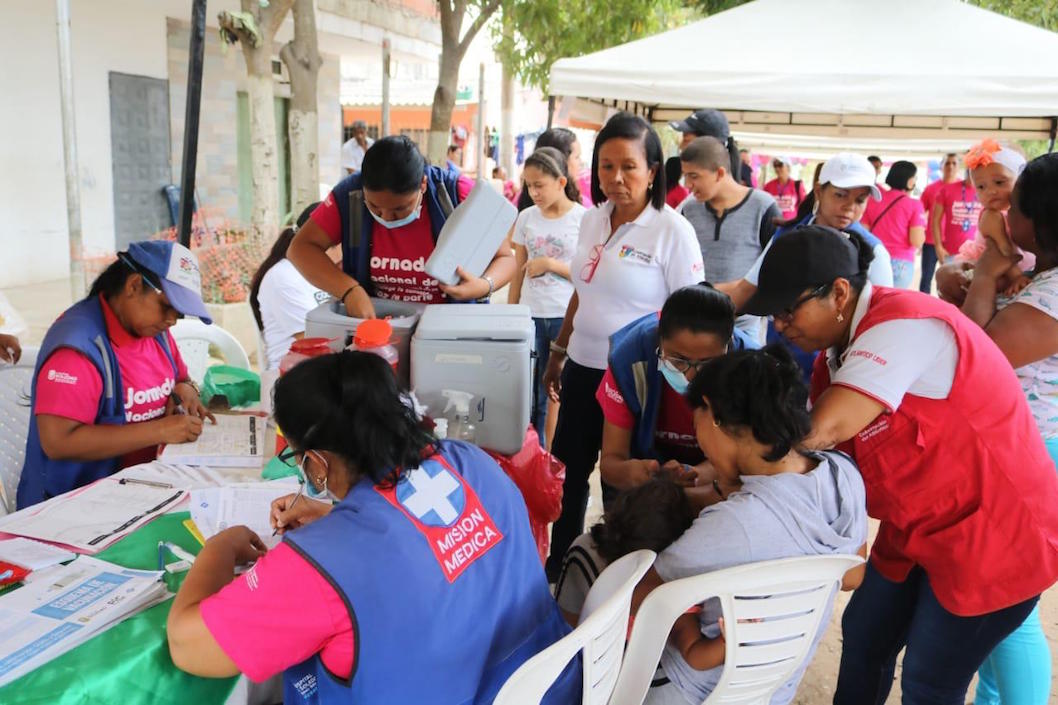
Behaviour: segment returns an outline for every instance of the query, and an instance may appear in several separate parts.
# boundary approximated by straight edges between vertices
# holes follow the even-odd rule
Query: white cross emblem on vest
[[[400,502],[420,521],[432,510],[436,513],[444,524],[449,524],[459,517],[459,512],[449,499],[450,494],[460,488],[460,484],[446,469],[431,477],[421,467],[406,473],[406,478],[415,492],[402,498]]]

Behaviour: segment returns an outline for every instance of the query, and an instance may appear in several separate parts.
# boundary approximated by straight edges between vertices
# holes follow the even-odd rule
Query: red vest
[[[894,414],[882,414],[843,447],[857,460],[866,486],[868,514],[882,522],[870,558],[881,574],[891,581],[902,582],[916,563],[926,571],[932,588],[942,606],[960,616],[974,616],[1002,609],[1040,594],[1058,580],[1058,478],[1017,379],[1006,357],[986,334],[955,307],[918,292],[875,287],[868,311],[856,331],[857,335],[888,320],[933,318],[946,322],[955,333],[959,356],[953,387],[947,400],[930,399],[907,394]],[[831,382],[825,354],[816,358],[812,382],[813,402]]]

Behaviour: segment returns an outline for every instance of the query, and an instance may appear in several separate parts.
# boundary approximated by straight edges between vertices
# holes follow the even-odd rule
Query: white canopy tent
[[[657,123],[682,118],[699,107],[724,109],[736,138],[751,146],[821,155],[844,149],[863,149],[898,156],[960,150],[985,135],[1013,139],[1053,139],[1058,121],[1058,35],[955,0],[756,0],[687,26],[589,55],[558,60],[551,69],[552,94],[579,100],[562,102],[574,122],[601,124],[614,109],[632,110]]]

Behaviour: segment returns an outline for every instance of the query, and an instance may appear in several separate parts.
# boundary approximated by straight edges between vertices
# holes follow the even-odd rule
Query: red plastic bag
[[[532,530],[542,562],[546,560],[549,547],[549,535],[546,526],[557,519],[561,512],[565,466],[541,446],[536,430],[530,425],[525,437],[522,449],[513,455],[502,455],[492,451],[487,451],[519,488],[526,503]]]

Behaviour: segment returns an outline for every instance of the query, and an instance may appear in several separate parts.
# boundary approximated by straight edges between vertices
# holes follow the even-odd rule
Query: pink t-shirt
[[[259,560],[252,568],[219,591],[201,602],[200,613],[207,628],[222,649],[246,676],[255,682],[261,682],[318,653],[325,667],[336,676],[347,679],[353,671],[354,637],[349,610],[334,587],[298,553],[287,544],[281,543]]]
[[[802,181],[787,180],[786,184],[781,184],[778,177],[766,183],[763,190],[773,196],[784,220],[790,220],[796,216],[798,207],[805,197]]]
[[[974,239],[977,233],[977,224],[984,206],[977,200],[976,191],[972,184],[967,185],[963,180],[946,185],[940,192],[934,202],[944,207],[942,238],[944,248],[951,254],[957,253],[964,242]]]
[[[166,334],[178,369],[175,378],[173,367],[161,345],[153,338],[134,337],[124,329],[105,300],[100,297],[107,333],[116,357],[123,386],[121,391],[127,424],[151,420],[164,415],[166,403],[178,379],[186,379],[189,374],[171,334]],[[71,419],[86,424],[94,424],[103,392],[103,379],[94,364],[83,354],[70,348],[60,348],[51,354],[43,364],[38,375],[33,414],[47,414]],[[156,446],[126,454],[120,463],[124,467],[156,458]]]
[[[884,245],[892,258],[907,261],[913,261],[917,249],[910,244],[909,234],[910,228],[926,226],[921,202],[904,192],[895,189],[882,192],[882,199],[878,201],[870,199],[861,221]]]
[[[932,209],[941,191],[946,184],[944,181],[938,180],[929,184],[923,191],[920,197],[928,229],[930,221]],[[928,230],[926,240],[927,244],[932,244],[932,239],[931,234]]]

